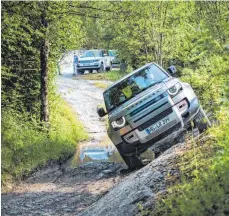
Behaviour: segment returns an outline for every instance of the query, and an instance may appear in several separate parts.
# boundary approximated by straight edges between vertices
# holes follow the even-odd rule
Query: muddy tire
[[[143,167],[144,165],[141,160],[137,155],[127,156],[120,153],[121,156],[128,167],[130,169],[137,169]]]
[[[202,108],[200,108],[200,109],[196,116],[195,117],[194,122],[194,126],[198,128],[200,133],[204,132],[207,128],[211,126],[211,124],[206,114]]]

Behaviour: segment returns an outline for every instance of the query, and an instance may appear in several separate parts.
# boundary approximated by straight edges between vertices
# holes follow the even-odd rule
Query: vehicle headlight
[[[182,91],[182,87],[180,83],[176,83],[176,84],[168,89],[168,93],[172,96],[173,96],[177,95],[180,91],[181,89]]]
[[[98,60],[94,60],[94,62],[98,62],[100,60],[96,59]]]
[[[113,128],[121,128],[125,126],[126,122],[125,117],[122,117],[112,122],[111,124]]]

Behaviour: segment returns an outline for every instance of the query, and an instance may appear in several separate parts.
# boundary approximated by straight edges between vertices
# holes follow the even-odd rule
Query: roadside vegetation
[[[114,81],[118,80],[124,76],[128,74],[128,72],[123,72],[119,70],[112,70],[112,71],[101,73],[86,74],[81,76],[83,78],[81,79],[92,80],[103,80]]]
[[[1,70],[2,90],[2,126],[1,131],[2,161],[1,168],[2,176],[1,180],[3,189],[10,183],[20,180],[25,176],[29,175],[32,171],[44,165],[51,160],[55,160],[60,161],[65,160],[74,154],[77,144],[81,141],[87,139],[87,135],[82,124],[78,119],[76,113],[57,95],[54,83],[57,72],[57,61],[61,57],[63,50],[70,49],[81,45],[82,41],[83,32],[79,31],[81,23],[73,21],[73,16],[65,16],[51,15],[50,12],[57,14],[63,13],[59,11],[59,4],[33,2],[2,2],[2,30],[1,40],[2,66]]]
[[[8,183],[16,180],[20,180],[36,168],[41,167],[51,160],[65,160],[72,156],[76,148],[77,143],[83,140],[87,139],[87,135],[81,122],[77,119],[76,115],[69,106],[62,99],[58,99],[55,103],[56,108],[52,108],[52,113],[50,117],[50,128],[48,129],[40,124],[34,119],[26,113],[19,113],[11,109],[7,110],[3,110],[2,115],[2,180],[3,186]]]

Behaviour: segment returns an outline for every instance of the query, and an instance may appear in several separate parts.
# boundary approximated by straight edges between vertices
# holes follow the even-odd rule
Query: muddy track
[[[101,198],[105,194],[125,176],[120,176],[120,170],[126,167],[119,158],[117,161],[113,154],[113,161],[106,160],[104,161],[93,161],[79,164],[74,162],[78,156],[76,155],[64,164],[51,164],[40,170],[34,173],[27,179],[18,185],[14,186],[10,192],[2,193],[2,215],[75,215],[84,210],[93,203]],[[96,113],[96,108],[98,104],[102,104],[102,90],[93,85],[93,81],[79,80],[73,80],[70,73],[63,76],[59,76],[57,80],[57,87],[58,91],[66,101],[70,104],[81,120],[89,134],[89,140],[81,145],[97,145],[105,141],[110,142],[106,134],[105,121],[100,120]]]

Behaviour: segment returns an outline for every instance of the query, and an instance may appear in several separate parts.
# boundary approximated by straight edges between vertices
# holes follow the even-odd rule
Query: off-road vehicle
[[[80,74],[84,74],[85,70],[87,70],[91,73],[95,70],[98,72],[102,72],[111,70],[112,69],[112,65],[111,58],[112,57],[108,56],[108,52],[104,50],[86,50],[82,56],[80,56],[78,65],[77,66],[79,75]]]
[[[107,113],[102,107],[97,110],[99,116],[102,117],[108,114],[109,123],[108,130],[108,134],[117,149],[129,168],[135,168],[143,164],[139,156],[150,147],[153,151],[155,146],[161,142],[162,150],[164,143],[162,141],[174,134],[178,137],[178,132],[190,127],[190,122],[193,122],[195,127],[202,131],[207,127],[210,123],[205,113],[201,107],[197,97],[192,88],[188,83],[182,82],[171,75],[176,70],[174,66],[170,68],[170,73],[165,70],[155,63],[150,63],[134,71],[116,82],[106,89],[103,94]],[[172,137],[168,140],[172,142]]]

